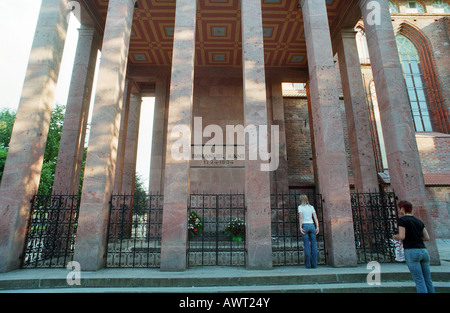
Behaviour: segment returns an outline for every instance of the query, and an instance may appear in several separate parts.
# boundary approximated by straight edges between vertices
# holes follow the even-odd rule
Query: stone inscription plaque
[[[215,145],[211,146],[205,145],[191,145],[191,155],[190,168],[245,168],[245,149],[244,145]]]

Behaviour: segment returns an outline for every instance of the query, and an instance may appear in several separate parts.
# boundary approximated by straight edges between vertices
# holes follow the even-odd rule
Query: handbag
[[[403,262],[405,261],[405,257],[403,245],[402,241],[400,240],[393,239],[395,250],[395,260],[399,262]]]

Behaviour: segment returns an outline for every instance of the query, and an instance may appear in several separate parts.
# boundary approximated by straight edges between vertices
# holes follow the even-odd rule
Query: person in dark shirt
[[[429,242],[430,238],[423,222],[412,215],[413,205],[407,201],[401,201],[398,203],[399,211],[402,217],[398,219],[398,227],[399,233],[393,236],[394,239],[403,241],[403,245],[405,253],[405,260],[416,286],[417,292],[422,293],[434,293],[435,291],[431,278],[430,263],[430,256],[424,244],[424,240]]]

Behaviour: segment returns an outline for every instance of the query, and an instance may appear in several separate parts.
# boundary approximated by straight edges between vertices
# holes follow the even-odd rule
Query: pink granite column
[[[309,128],[310,134],[311,146],[313,161],[314,184],[317,191],[321,191],[320,184],[319,175],[317,167],[317,161],[318,159],[316,151],[316,147],[314,137],[314,122],[312,112],[312,106],[310,88],[309,83],[308,81],[305,85],[305,89],[307,98],[308,114]]]
[[[371,191],[375,192],[379,190],[377,173],[370,129],[370,124],[365,92],[362,78],[361,67],[355,38],[356,32],[352,29],[346,29],[341,31],[338,46],[338,54],[340,71],[343,91],[347,125],[348,129],[350,149],[354,181],[356,191],[363,192]]]
[[[414,214],[424,221],[432,240],[426,243],[433,264],[439,264],[439,255],[430,216],[430,209],[427,199],[424,180],[417,145],[409,100],[399,57],[387,0],[373,0],[369,1],[363,0],[360,5],[364,21],[369,51],[379,107],[385,145],[388,162],[390,179],[392,188],[400,200],[408,200],[414,205]],[[376,13],[376,8],[382,8]]]
[[[272,79],[271,84],[271,90],[272,110],[273,114],[272,123],[274,125],[278,125],[279,129],[279,164],[277,169],[275,172],[274,191],[279,194],[289,192],[288,173],[288,168],[286,146],[285,124],[284,109],[282,89],[282,82],[277,80],[273,81]]]
[[[119,133],[117,157],[115,174],[114,175],[114,186],[113,193],[116,195],[123,194],[122,189],[123,176],[126,141],[128,126],[128,119],[130,103],[131,89],[132,84],[130,80],[126,79],[122,101],[122,107],[120,127]]]
[[[258,160],[249,160],[249,153],[262,148],[258,151],[267,151],[268,141],[267,137],[263,138],[259,129],[257,130],[258,142],[250,136],[246,141],[245,180],[245,198],[247,207],[246,222],[247,267],[251,269],[270,269],[272,264],[271,219],[270,186],[270,172],[261,170],[262,161],[258,155]],[[262,28],[262,13],[260,0],[246,0],[241,2],[243,65],[244,109],[244,126],[253,125],[257,126],[268,126],[267,113],[265,71]]]
[[[67,10],[67,0],[43,0],[40,12],[21,96],[4,169],[0,190],[0,272],[5,272],[19,268],[24,247],[28,221],[30,213],[30,201],[37,192],[41,173],[44,153],[60,67],[68,26],[66,18]]]
[[[66,108],[63,127],[62,131],[53,187],[53,194],[77,194],[80,182],[80,176],[83,154],[86,129],[96,64],[100,41],[96,36],[94,28],[88,27],[83,27],[79,29],[79,35],[77,48],[69,93]]]
[[[129,112],[127,125],[126,144],[124,157],[123,176],[121,192],[126,195],[134,194],[134,190],[136,173],[136,169],[137,153],[138,145],[140,114],[141,109],[142,97],[138,94],[131,94],[130,98],[129,107]]]
[[[323,211],[325,240],[330,265],[337,267],[355,266],[357,261],[356,256],[351,206],[347,166],[341,115],[340,116],[337,82],[332,50],[329,26],[325,0],[301,0],[307,49],[309,73],[309,87],[314,128],[314,137],[317,161],[317,166],[320,189],[323,199]]]
[[[164,154],[165,137],[164,134],[166,129],[165,125],[167,90],[167,78],[163,77],[164,78],[157,78],[156,85],[156,90],[153,125],[152,145],[151,154],[151,163],[149,189],[149,194],[163,194],[164,181],[163,176],[164,170],[163,168],[164,164],[163,160]]]
[[[127,127],[125,143],[125,148],[122,155],[123,159],[122,180],[121,194],[126,195],[134,195],[136,172],[136,166],[138,147],[139,127],[142,98],[139,94],[131,94],[129,98],[129,106],[128,119],[125,127]],[[133,214],[133,210],[129,210],[128,214],[124,218],[125,228],[125,232],[131,236],[132,229],[131,224]],[[134,199],[131,199],[129,203],[131,209],[134,204]]]
[[[102,49],[102,58],[99,70],[96,96],[92,118],[89,144],[86,163],[81,201],[74,260],[80,262],[82,270],[98,270],[104,266],[104,258],[107,246],[107,233],[109,214],[109,203],[113,188],[114,177],[116,162],[121,111],[121,106],[124,89],[131,29],[135,0],[110,0],[109,2]]]
[[[119,135],[118,144],[118,148],[116,160],[116,167],[114,175],[114,180],[113,195],[119,195],[130,194],[126,191],[123,191],[123,182],[125,158],[126,144],[127,142],[128,120],[130,105],[131,88],[132,82],[126,77],[123,96],[121,100],[122,110],[121,110]],[[117,236],[119,230],[126,230],[130,231],[131,227],[126,223],[129,223],[130,219],[124,219],[125,227],[115,227],[109,230],[109,234],[113,236]],[[110,214],[110,223],[119,221],[121,218],[122,212],[115,210]],[[116,205],[124,205],[122,198],[121,197]],[[129,203],[132,205],[132,202],[124,202]]]
[[[175,27],[169,104],[166,155],[164,198],[162,233],[161,260],[160,270],[165,271],[183,271],[186,267],[187,227],[187,212],[189,193],[189,184],[191,129],[193,98],[194,64],[195,50],[196,15],[196,1],[190,0],[176,0],[176,6]],[[184,144],[183,149],[175,151],[177,143]]]

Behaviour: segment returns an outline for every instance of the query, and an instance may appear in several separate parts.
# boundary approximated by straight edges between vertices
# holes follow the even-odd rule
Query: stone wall
[[[223,132],[223,141],[225,142],[226,125],[244,125],[242,70],[237,68],[217,68],[196,68],[194,84],[194,94],[193,117],[202,117],[202,129],[204,132],[205,127],[212,124],[220,126]],[[244,161],[240,160],[234,160],[230,162],[209,163],[204,160],[196,160],[191,162],[190,179],[190,189],[191,193],[240,193],[244,192],[244,176],[245,172]],[[204,137],[194,130],[193,135],[202,137],[201,140],[203,144],[207,143],[213,137]],[[192,143],[194,145],[194,137]]]

